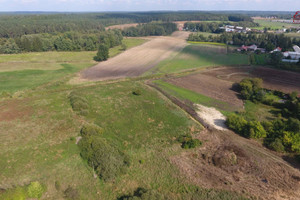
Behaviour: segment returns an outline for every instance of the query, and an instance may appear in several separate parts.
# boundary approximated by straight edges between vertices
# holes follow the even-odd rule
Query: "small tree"
[[[98,50],[97,54],[94,58],[95,61],[104,61],[108,59],[109,57],[109,48],[105,45],[104,44],[100,44]]]

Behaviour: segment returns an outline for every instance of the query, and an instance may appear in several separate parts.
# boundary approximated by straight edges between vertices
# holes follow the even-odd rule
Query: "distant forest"
[[[136,13],[45,13],[0,13],[0,53],[13,54],[11,53],[29,52],[50,51],[54,50],[59,51],[95,51],[101,42],[110,47],[122,44],[123,36],[137,36],[160,35],[169,35],[177,29],[175,24],[170,22],[177,21],[190,20],[213,21],[231,21],[237,23],[254,23],[249,15],[224,13],[194,12],[138,12]],[[122,31],[116,30],[105,31],[105,27],[118,24],[125,24],[127,23],[141,23],[136,27],[126,29]]]

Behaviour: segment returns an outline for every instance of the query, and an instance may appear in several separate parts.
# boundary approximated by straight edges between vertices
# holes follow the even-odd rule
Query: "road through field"
[[[186,40],[189,34],[188,32],[174,32],[171,36],[167,36],[151,37],[150,41],[147,42],[142,45],[128,50],[121,54],[106,61],[100,63],[92,67],[81,72],[80,77],[81,79],[94,80],[106,80],[122,78],[129,77],[135,77],[140,75],[155,66],[161,61],[168,58],[172,53],[181,51],[187,44]]]

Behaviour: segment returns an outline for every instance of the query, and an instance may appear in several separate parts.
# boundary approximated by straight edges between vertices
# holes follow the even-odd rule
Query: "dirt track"
[[[138,26],[138,23],[134,23],[130,24],[126,24],[118,25],[109,26],[105,28],[106,30],[113,29],[119,29],[123,30],[123,29],[131,27],[135,27]]]
[[[187,45],[186,40],[189,34],[188,32],[176,32],[171,36],[152,37],[149,42],[147,42],[140,46],[132,48],[117,56],[88,69],[83,71],[80,78],[90,80],[106,80],[122,78],[129,77],[135,77],[140,75],[156,65],[161,61],[169,57],[173,53],[181,50]]]

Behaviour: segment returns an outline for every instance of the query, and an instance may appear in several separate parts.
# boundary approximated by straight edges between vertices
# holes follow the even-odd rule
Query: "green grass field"
[[[180,135],[189,133],[198,134],[202,127],[188,118],[186,114],[167,100],[161,97],[157,92],[141,83],[129,81],[105,85],[98,85],[49,93],[46,89],[20,99],[1,102],[6,105],[5,112],[15,112],[13,104],[17,102],[17,110],[23,113],[17,113],[6,120],[0,122],[1,142],[0,150],[1,185],[10,188],[17,185],[22,186],[34,181],[38,181],[47,187],[46,195],[51,199],[59,199],[63,197],[63,191],[69,186],[77,189],[82,199],[115,199],[119,196],[133,192],[137,187],[141,187],[158,190],[173,199],[189,199],[196,195],[200,198],[211,199],[241,199],[238,195],[222,191],[201,189],[191,184],[185,183],[184,177],[180,176],[177,168],[168,161],[170,156],[177,155],[184,151],[174,139]],[[81,158],[75,141],[69,139],[79,135],[80,126],[86,122],[95,123],[104,128],[105,132],[102,137],[129,155],[131,162],[131,166],[126,174],[121,176],[112,183],[105,183],[93,177],[92,171]],[[89,114],[85,117],[76,115],[72,110],[67,95],[74,90],[89,101]],[[142,95],[138,96],[133,95],[132,90],[140,89]],[[55,187],[55,181],[60,181],[61,187],[58,192]],[[144,161],[141,165],[140,159]]]
[[[90,52],[46,52],[30,53],[6,55],[7,54],[0,54],[0,94],[5,91],[12,94],[18,91],[31,89],[48,84],[50,82],[55,82],[59,84],[71,75],[83,69],[96,64],[93,58],[97,53],[92,51]],[[125,38],[123,43],[129,48],[140,45],[147,40],[131,38]],[[110,49],[110,56],[112,57],[123,52],[120,45]]]
[[[188,100],[193,103],[200,104],[209,107],[214,107],[221,111],[221,112],[225,114],[238,110],[238,108],[234,107],[231,105],[225,102],[218,100],[212,98],[192,91],[184,88],[179,87],[161,80],[155,80],[157,81],[153,81],[153,82],[166,92],[171,95],[183,101]]]
[[[262,30],[266,27],[267,28],[269,28],[273,30],[281,29],[286,28],[295,27],[299,27],[299,24],[288,23],[278,22],[270,20],[260,19],[255,19],[254,22],[259,23],[260,27],[252,27],[253,29],[257,29]]]
[[[144,73],[147,75],[155,73],[171,73],[178,72],[186,70],[199,68],[204,67],[220,66],[233,65],[245,65],[249,64],[248,57],[247,55],[238,54],[234,53],[227,53],[226,47],[219,45],[213,45],[204,43],[206,44],[191,44],[184,48],[181,52],[169,59],[165,60],[160,63],[154,68],[148,72]]]

